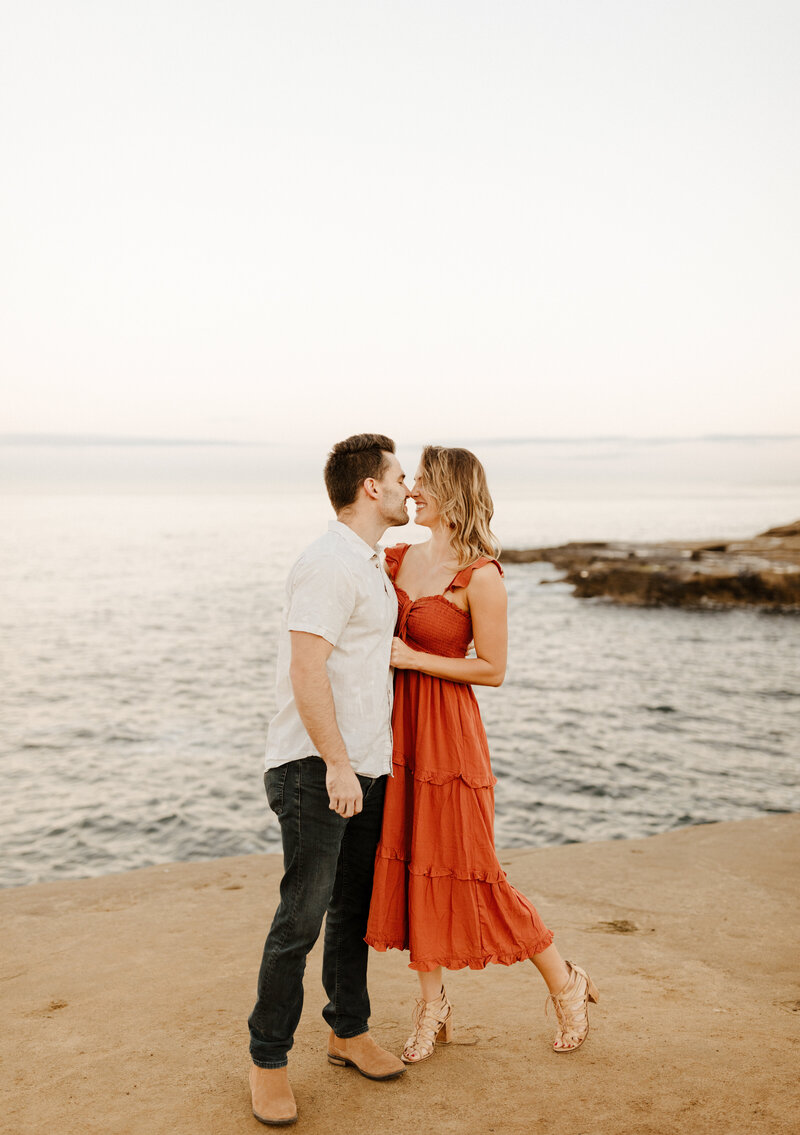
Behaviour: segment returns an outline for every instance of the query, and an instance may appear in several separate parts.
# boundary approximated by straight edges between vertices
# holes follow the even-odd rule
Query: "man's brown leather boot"
[[[331,1029],[328,1045],[328,1059],[331,1064],[342,1066],[350,1065],[356,1068],[362,1075],[373,1080],[388,1080],[400,1076],[405,1070],[405,1066],[400,1059],[377,1045],[368,1032],[346,1039],[336,1037]]]
[[[297,1111],[295,1101],[288,1078],[287,1067],[265,1069],[252,1065],[249,1077],[250,1082],[253,1113],[256,1119],[265,1125],[282,1126],[293,1124],[297,1121]]]

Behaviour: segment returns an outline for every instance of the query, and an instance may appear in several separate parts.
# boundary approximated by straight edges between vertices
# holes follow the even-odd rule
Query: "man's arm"
[[[290,678],[299,715],[312,742],[327,766],[326,784],[330,800],[330,808],[346,819],[362,811],[362,790],[357,777],[350,763],[345,744],[338,726],[326,662],[333,648],[330,642],[317,634],[291,630],[291,651]]]

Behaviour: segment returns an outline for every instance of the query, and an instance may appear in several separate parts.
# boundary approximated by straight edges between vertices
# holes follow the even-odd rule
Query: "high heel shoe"
[[[574,1051],[582,1045],[589,1031],[588,1002],[598,1003],[598,992],[591,979],[584,970],[570,962],[566,961],[570,976],[562,990],[556,994],[550,994],[545,1006],[546,1013],[552,1001],[556,1012],[559,1028],[553,1043],[554,1051],[558,1053]]]
[[[450,1044],[452,1037],[452,1007],[442,986],[440,997],[433,1001],[418,1000],[414,1014],[414,1031],[405,1044],[401,1058],[406,1063],[415,1063],[432,1056],[436,1044]]]

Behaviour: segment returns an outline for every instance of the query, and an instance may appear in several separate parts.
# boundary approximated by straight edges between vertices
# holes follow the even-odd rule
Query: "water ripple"
[[[7,728],[0,753],[0,830],[3,847],[2,885],[93,875],[175,860],[201,859],[279,849],[279,826],[265,804],[261,767],[266,724],[272,714],[277,629],[285,568],[307,539],[291,504],[261,498],[125,499],[62,498],[50,513],[41,501],[18,506],[16,543],[1,554],[11,600],[4,613],[4,646],[14,662],[0,685],[0,714]],[[510,614],[509,677],[502,688],[477,690],[498,775],[496,833],[498,846],[536,846],[647,835],[688,824],[800,810],[800,657],[797,619],[740,611],[722,613],[634,610],[576,602],[566,587],[538,585],[552,573],[547,565],[510,565],[506,571]]]

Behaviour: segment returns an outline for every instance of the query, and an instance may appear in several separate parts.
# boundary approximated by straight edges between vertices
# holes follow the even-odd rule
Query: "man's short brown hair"
[[[395,454],[395,443],[388,436],[377,434],[358,434],[334,444],[326,462],[324,473],[326,487],[332,506],[337,513],[355,502],[362,484],[367,478],[380,479],[387,466],[386,453]]]

